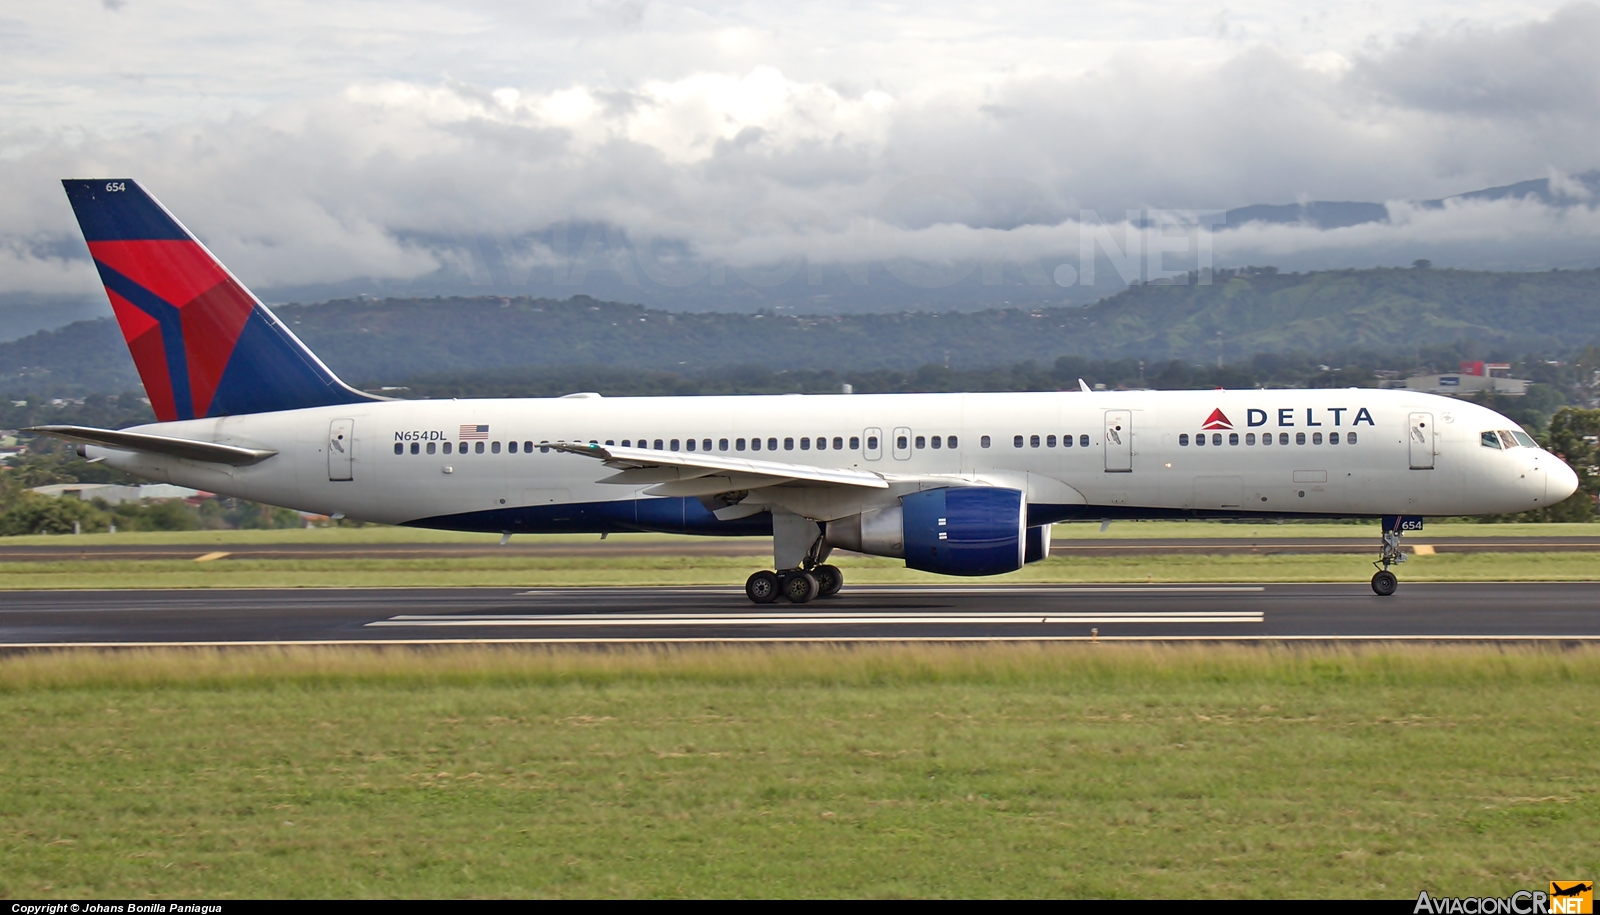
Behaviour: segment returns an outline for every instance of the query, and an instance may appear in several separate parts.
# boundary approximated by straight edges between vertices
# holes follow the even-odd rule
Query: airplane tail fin
[[[132,179],[68,179],[63,184],[158,421],[256,413],[377,400],[343,383],[164,207]]]

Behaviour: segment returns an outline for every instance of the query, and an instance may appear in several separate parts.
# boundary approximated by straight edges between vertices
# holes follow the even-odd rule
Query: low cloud
[[[1228,207],[1309,199],[1390,201],[1390,221],[1334,230],[1260,224],[1169,232],[1171,270],[1198,266],[1207,249],[1217,265],[1274,262],[1305,269],[1429,259],[1440,265],[1528,268],[1593,264],[1600,227],[1581,186],[1562,177],[1599,165],[1600,125],[1594,69],[1581,54],[1600,37],[1600,7],[1580,3],[1533,22],[1420,31],[1353,53],[1304,53],[1270,42],[1234,40],[1251,18],[1231,16],[1219,33],[1226,53],[1174,56],[1133,44],[1079,67],[1038,68],[897,88],[793,76],[770,64],[612,82],[506,85],[468,79],[353,79],[340,90],[279,101],[225,116],[108,133],[27,128],[0,135],[0,293],[83,293],[97,286],[57,179],[66,176],[133,176],[158,196],[259,291],[369,279],[405,282],[444,272],[469,279],[491,271],[513,283],[559,283],[582,265],[628,264],[643,290],[713,284],[718,276],[759,288],[813,269],[876,263],[911,287],[978,275],[1034,285],[1087,278],[1083,236],[1152,251],[1151,209],[1185,208],[1188,223]],[[1403,203],[1549,174],[1576,206],[1550,207],[1527,201],[1468,202],[1430,210]],[[643,3],[602,3],[583,28],[637,33],[665,13]]]

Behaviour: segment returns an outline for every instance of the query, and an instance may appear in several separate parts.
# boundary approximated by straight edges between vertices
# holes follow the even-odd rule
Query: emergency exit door
[[[1105,428],[1104,447],[1106,472],[1132,472],[1132,432],[1131,411],[1116,410],[1105,412]]]
[[[353,419],[336,419],[331,421],[328,436],[328,475],[330,481],[348,481],[353,479]]]
[[[1433,415],[1429,413],[1410,413],[1409,418],[1409,429],[1408,440],[1410,469],[1435,469],[1436,435]]]

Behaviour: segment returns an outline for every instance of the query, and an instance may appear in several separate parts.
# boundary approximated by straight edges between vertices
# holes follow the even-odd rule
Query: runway
[[[0,562],[135,561],[216,560],[420,559],[490,557],[601,557],[672,555],[699,556],[771,556],[769,538],[676,538],[667,543],[625,539],[580,541],[530,538],[500,546],[494,541],[475,543],[270,544],[141,544],[77,545],[64,535],[60,544],[0,546]],[[1377,555],[1377,536],[1341,538],[1131,538],[1057,539],[1052,545],[1051,556],[1220,555],[1264,555],[1329,553]],[[1600,537],[1566,536],[1540,537],[1428,537],[1415,535],[1402,544],[1408,553],[1423,545],[1438,553],[1526,552],[1600,552]]]
[[[738,588],[446,589],[353,589],[38,591],[0,593],[0,647],[182,645],[880,641],[1144,640],[1268,641],[1495,640],[1600,641],[1600,583],[1403,583],[1399,593],[1388,599],[1375,597],[1365,582],[1330,584],[958,586],[849,586],[838,598],[801,605],[752,605]]]

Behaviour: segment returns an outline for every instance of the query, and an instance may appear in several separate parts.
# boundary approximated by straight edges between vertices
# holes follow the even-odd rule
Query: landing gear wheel
[[[830,598],[838,594],[842,587],[843,583],[842,571],[834,566],[825,564],[816,566],[810,570],[812,575],[816,578],[819,585],[818,598]]]
[[[1391,595],[1396,591],[1398,583],[1397,578],[1393,573],[1387,570],[1380,570],[1371,578],[1371,587],[1375,594],[1386,597]]]
[[[797,570],[786,574],[781,581],[781,587],[783,595],[789,602],[797,604],[804,604],[817,597],[819,590],[818,579],[808,572]]]
[[[773,571],[758,571],[750,576],[747,580],[745,588],[747,596],[751,601],[757,604],[768,604],[774,602],[780,594],[780,582],[778,576]]]

